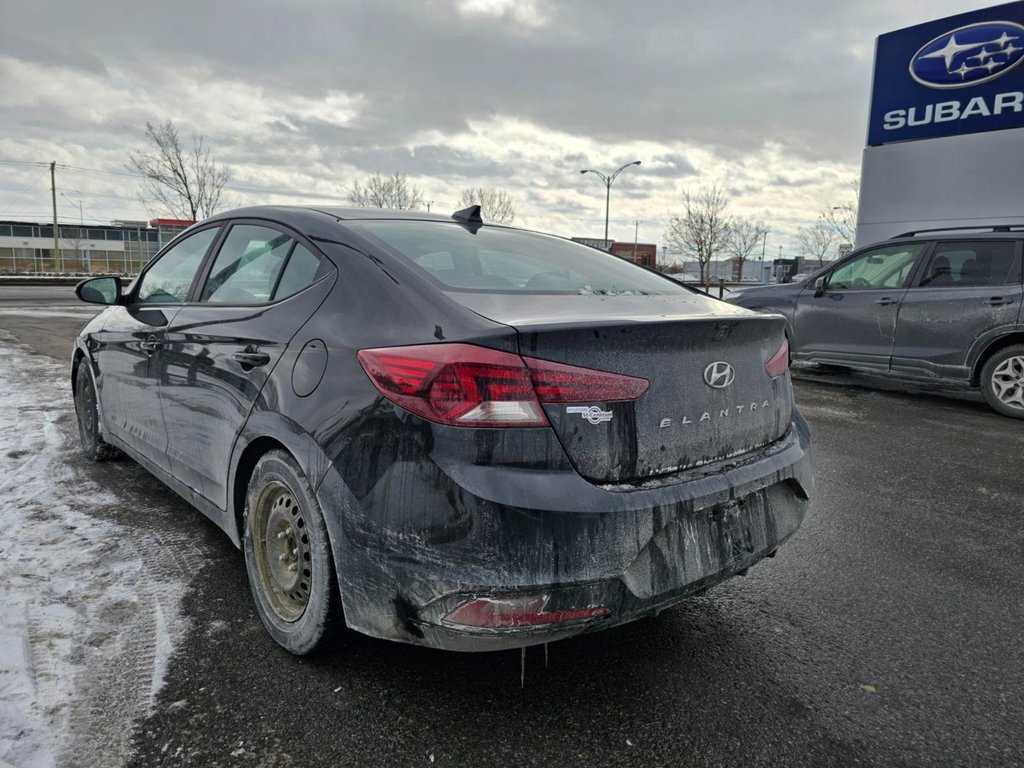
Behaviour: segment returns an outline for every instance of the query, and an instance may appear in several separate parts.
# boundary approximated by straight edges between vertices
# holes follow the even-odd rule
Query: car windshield
[[[687,293],[686,289],[617,257],[587,246],[555,237],[511,229],[483,227],[475,231],[456,223],[400,220],[346,221],[352,229],[385,245],[448,290],[459,291],[546,293],[593,295],[639,295]]]

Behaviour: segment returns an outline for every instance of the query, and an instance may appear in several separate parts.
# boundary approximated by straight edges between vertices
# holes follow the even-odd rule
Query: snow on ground
[[[114,766],[124,762],[134,721],[148,712],[161,683],[173,645],[186,627],[179,605],[186,586],[179,572],[163,567],[152,553],[177,542],[153,541],[153,533],[129,528],[113,519],[129,502],[92,481],[96,465],[77,459],[77,431],[66,368],[17,344],[0,330],[0,761],[21,768],[56,766]]]

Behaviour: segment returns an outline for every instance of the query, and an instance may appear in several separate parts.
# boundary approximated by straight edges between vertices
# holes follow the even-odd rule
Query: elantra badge
[[[579,414],[590,423],[595,425],[612,420],[614,414],[610,411],[604,411],[596,406],[571,406],[566,408],[566,412],[570,414]]]
[[[1017,67],[1024,58],[1024,26],[1010,22],[1001,21],[970,24],[940,35],[922,46],[912,58],[909,66],[910,74],[916,82],[929,88],[944,89],[968,87],[991,81]]]
[[[718,389],[725,388],[731,385],[735,378],[735,373],[733,368],[729,363],[722,361],[717,361],[708,365],[704,371],[704,379],[706,384],[710,387]]]

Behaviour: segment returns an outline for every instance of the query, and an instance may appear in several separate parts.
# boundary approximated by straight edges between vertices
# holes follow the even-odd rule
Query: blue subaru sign
[[[1024,42],[1024,2],[1014,2],[896,31],[878,37],[868,136],[868,145],[962,134],[1024,126]]]

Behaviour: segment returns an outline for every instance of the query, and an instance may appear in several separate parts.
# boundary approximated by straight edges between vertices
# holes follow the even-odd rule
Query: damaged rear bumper
[[[317,492],[330,532],[348,626],[376,637],[462,651],[498,650],[548,642],[622,624],[657,612],[733,576],[771,554],[801,526],[812,489],[808,427],[796,412],[789,432],[776,443],[743,456],[637,485],[596,486],[569,469],[535,469],[449,461],[444,457],[407,449],[357,497],[339,470],[329,471]],[[487,604],[536,607],[531,616],[505,615],[491,627],[466,622],[464,607]]]

